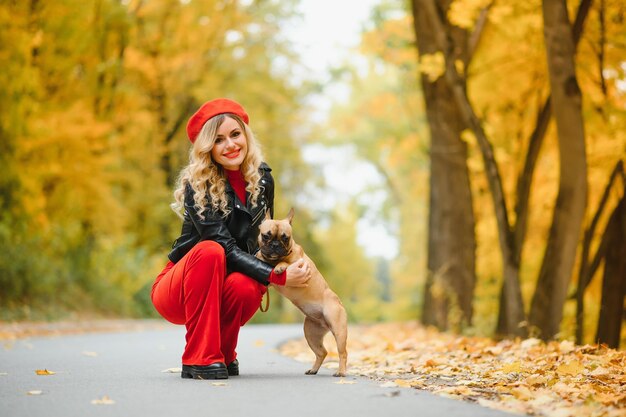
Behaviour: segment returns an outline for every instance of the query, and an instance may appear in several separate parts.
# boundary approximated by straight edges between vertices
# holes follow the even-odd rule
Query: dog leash
[[[259,307],[260,311],[264,313],[268,311],[270,303],[270,293],[269,288],[268,288],[265,294],[266,296],[265,308],[263,308],[263,303],[261,299],[261,303]]]

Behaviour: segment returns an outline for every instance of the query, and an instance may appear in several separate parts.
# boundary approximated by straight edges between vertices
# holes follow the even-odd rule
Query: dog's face
[[[287,218],[280,220],[272,220],[269,216],[269,210],[264,220],[259,227],[259,231],[258,242],[261,253],[266,260],[277,262],[288,256],[291,252],[293,243],[292,236],[292,229],[291,224],[294,214],[293,207],[289,212]]]

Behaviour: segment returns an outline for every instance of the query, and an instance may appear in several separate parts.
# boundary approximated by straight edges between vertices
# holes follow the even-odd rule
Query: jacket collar
[[[245,212],[251,215],[248,205],[247,200],[245,203],[241,201],[230,184],[227,179],[225,189],[225,193],[228,194],[232,205],[231,209],[237,209]],[[246,201],[248,194],[246,191]]]
[[[252,208],[250,203],[248,199],[248,193],[246,190],[246,202],[240,201],[233,188],[228,180],[226,180],[225,192],[229,195],[234,209],[238,209],[243,211],[251,215]],[[263,179],[272,169],[264,162],[262,162],[259,167],[259,171]]]

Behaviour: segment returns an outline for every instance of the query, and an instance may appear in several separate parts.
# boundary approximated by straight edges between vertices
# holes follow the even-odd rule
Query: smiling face
[[[230,170],[238,170],[243,162],[247,154],[247,140],[243,130],[236,120],[227,116],[217,130],[217,133],[213,148],[211,150],[211,155],[214,162],[220,165],[225,169]]]

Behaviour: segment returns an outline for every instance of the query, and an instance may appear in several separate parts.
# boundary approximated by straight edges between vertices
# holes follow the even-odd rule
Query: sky
[[[349,59],[353,64],[361,59],[356,50],[360,42],[361,32],[378,0],[301,0],[299,10],[303,17],[291,23],[282,29],[293,45],[293,48],[300,56],[305,68],[302,78],[324,81],[329,79],[328,70],[341,64]],[[329,209],[347,199],[347,196],[358,195],[370,184],[379,184],[382,180],[373,167],[357,158],[353,149],[347,147],[330,149],[320,145],[312,145],[303,150],[303,156],[307,162],[321,167],[324,173],[328,188],[318,200],[321,209]],[[379,220],[367,217],[360,220],[358,224],[358,240],[369,256],[380,256],[390,259],[396,256],[398,251],[398,243]],[[317,111],[314,117],[319,120],[323,120],[333,102],[347,100],[349,90],[344,86],[335,84],[316,97],[312,97],[310,103]],[[382,204],[382,199],[368,196],[371,205]]]

